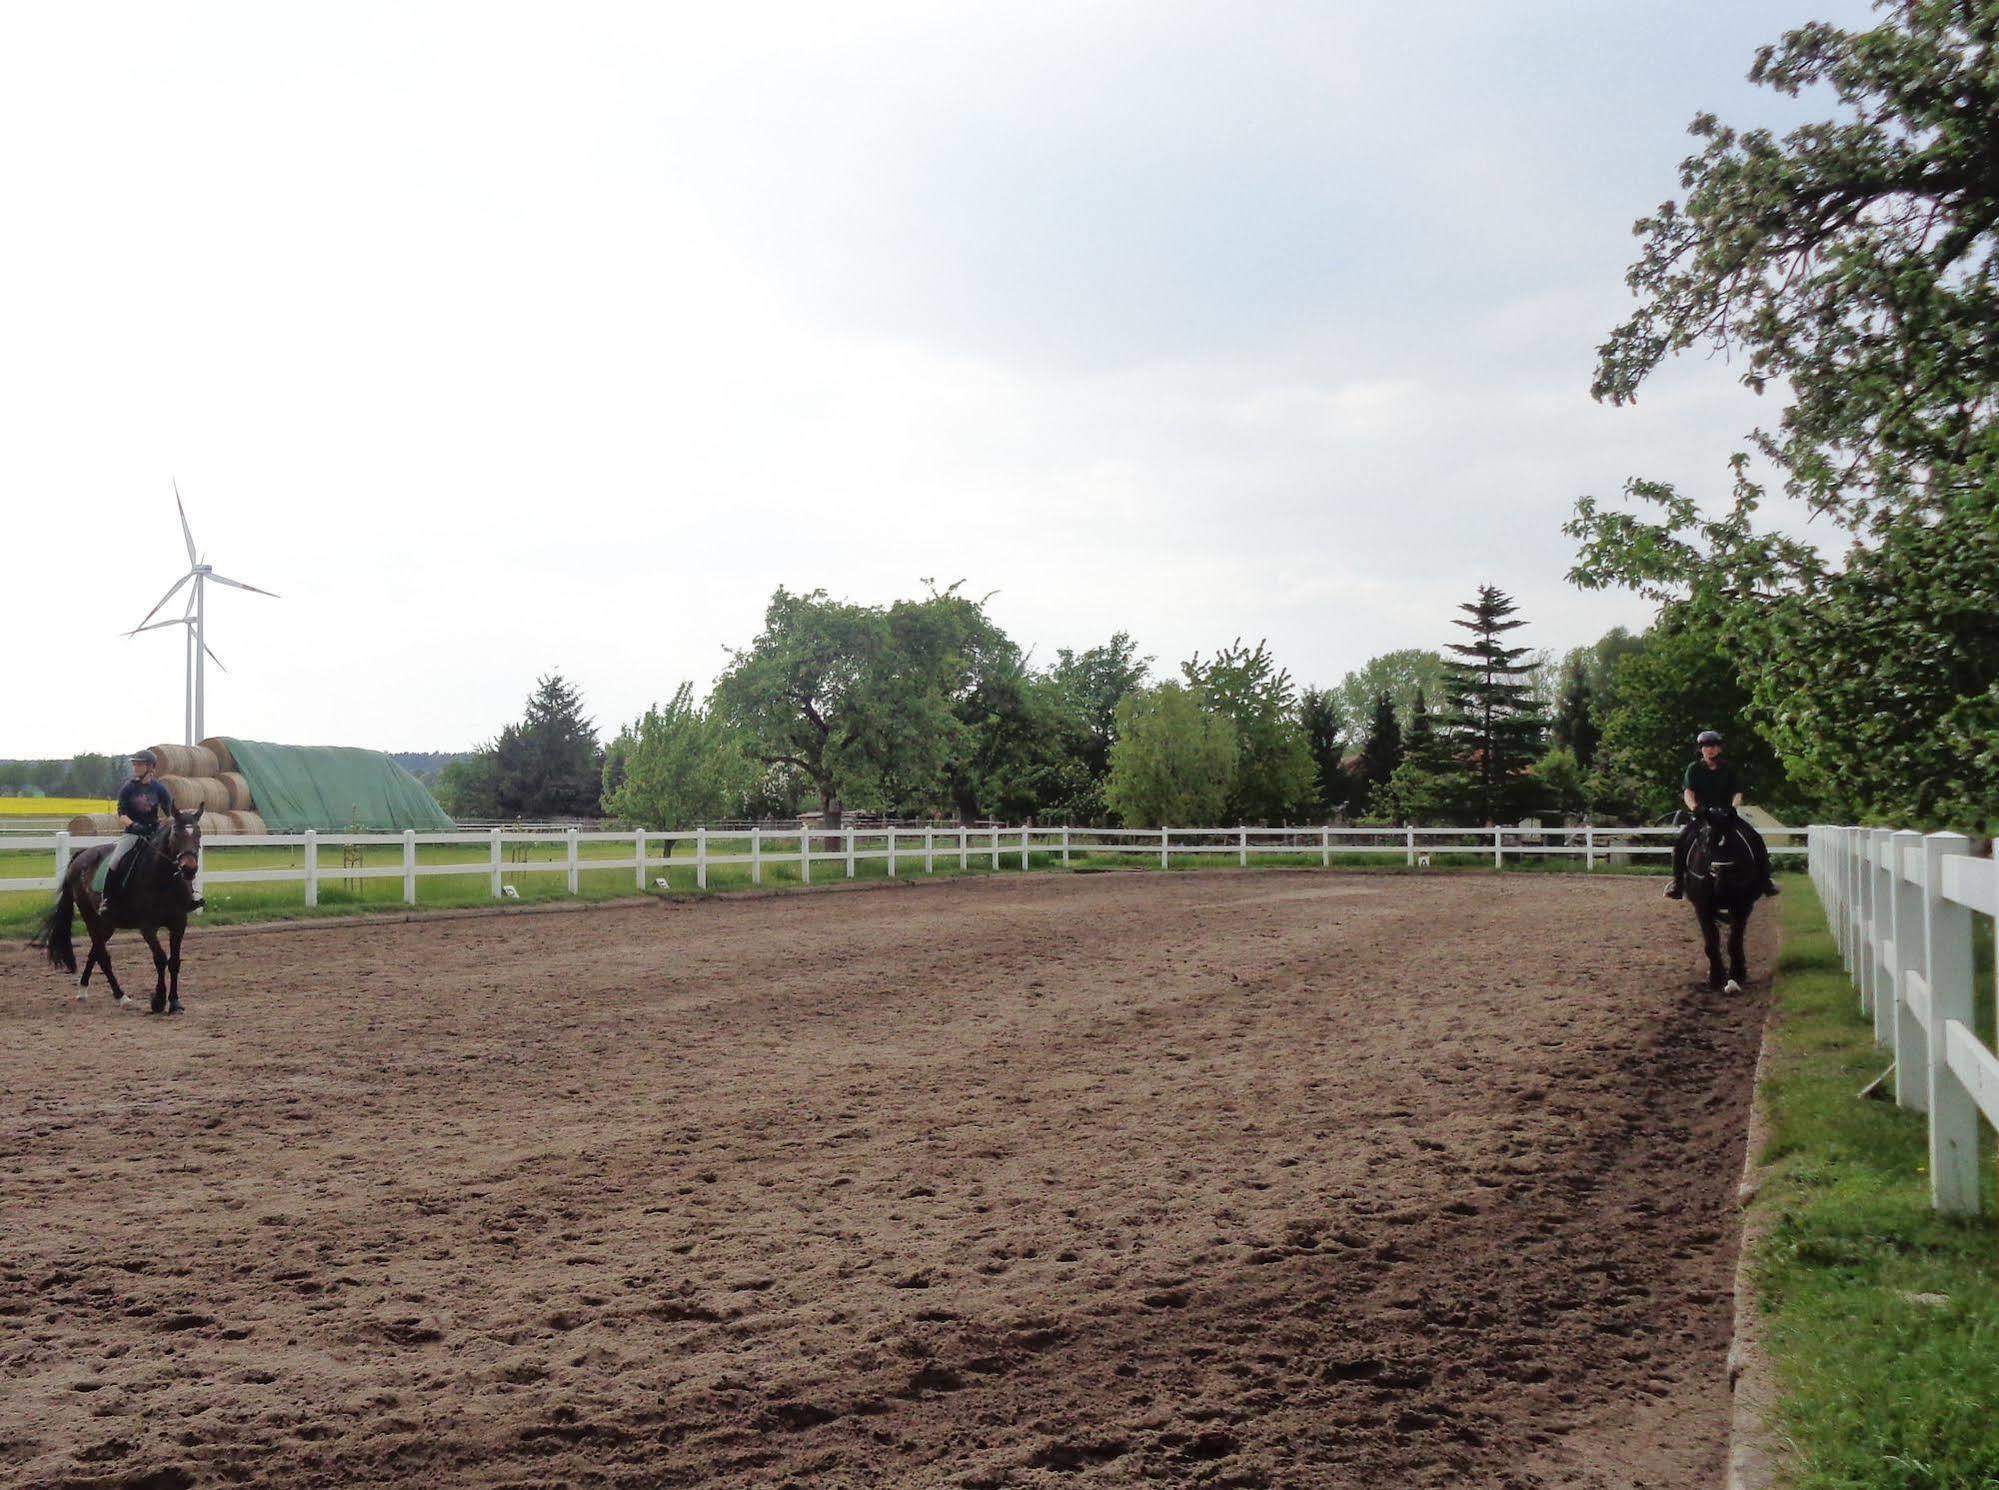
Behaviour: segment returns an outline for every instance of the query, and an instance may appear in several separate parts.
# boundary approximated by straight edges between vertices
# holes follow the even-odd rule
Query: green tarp
[[[249,783],[256,811],[273,833],[364,831],[451,831],[455,826],[416,778],[384,754],[359,748],[289,746],[224,737],[238,770]]]

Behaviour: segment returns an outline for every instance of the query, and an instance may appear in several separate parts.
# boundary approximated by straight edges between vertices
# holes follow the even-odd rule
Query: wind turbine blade
[[[281,598],[273,592],[242,582],[231,579],[211,571],[206,577],[210,581],[246,590],[275,598]]]
[[[174,491],[188,556],[191,566],[198,565],[196,550],[177,485],[177,477],[174,481]]]
[[[170,618],[165,619],[135,628],[126,635],[135,635],[141,632],[178,626],[191,626],[192,622],[188,617]]]
[[[182,576],[143,618],[140,627],[136,627],[126,635],[135,634],[137,630],[146,629],[146,625],[172,597],[176,593],[194,577],[193,571]]]
[[[204,641],[201,647],[210,660],[214,661],[218,668],[227,673],[227,669],[220,659],[214,652]]]

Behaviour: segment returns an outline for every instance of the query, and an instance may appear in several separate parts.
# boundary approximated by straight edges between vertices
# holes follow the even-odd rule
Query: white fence
[[[1872,1017],[1875,1039],[1894,1052],[1894,1083],[1898,1105],[1928,1113],[1931,1196],[1937,1210],[1974,1214],[1979,1210],[1978,1119],[1999,1126],[1999,1058],[1974,1034],[1973,916],[1999,917],[1999,867],[1992,858],[1973,856],[1971,841],[1960,834],[1819,826],[1809,829],[1812,873],[1846,966],[1858,988],[1862,1011]]]
[[[889,874],[935,872],[940,858],[949,867],[1029,868],[1032,854],[1067,865],[1079,856],[1116,856],[1168,863],[1177,856],[1232,856],[1244,867],[1257,858],[1315,856],[1328,867],[1338,855],[1398,855],[1412,868],[1433,855],[1476,855],[1499,868],[1508,856],[1579,859],[1586,869],[1628,857],[1669,854],[1673,828],[1605,826],[1550,828],[1164,828],[1153,830],[997,826],[991,827],[693,830],[669,832],[520,831],[230,835],[205,841],[199,884],[301,883],[307,906],[317,905],[322,880],[401,879],[403,902],[415,904],[419,878],[485,876],[493,899],[503,896],[508,875],[563,874],[573,895],[583,872],[630,870],[635,889],[645,890],[652,870],[691,869],[697,888],[706,888],[712,866],[747,866],[752,884],[763,884],[766,869],[788,865],[805,884],[829,867],[853,879],[861,862],[885,861]],[[113,839],[58,833],[7,838],[7,851],[54,853],[53,875],[0,879],[0,891],[54,891],[77,850]],[[283,848],[297,851],[298,864],[209,868],[208,850]],[[328,850],[400,848],[399,863],[367,866],[328,861]],[[484,849],[479,856],[427,863],[421,849]],[[1776,845],[1772,853],[1803,853],[1803,845]],[[671,857],[674,845],[692,845],[692,856]],[[561,857],[526,858],[536,847]]]

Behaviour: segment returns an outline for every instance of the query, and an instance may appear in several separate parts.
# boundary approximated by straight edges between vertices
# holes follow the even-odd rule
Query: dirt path
[[[537,917],[191,938],[182,1020],[71,1003],[64,982],[17,948],[0,958],[0,1482],[151,1489],[200,1483],[698,1486],[1690,1486],[1720,1482],[1733,1206],[1761,1002],[1699,990],[1691,920],[1642,880],[1221,873],[1020,878]]]

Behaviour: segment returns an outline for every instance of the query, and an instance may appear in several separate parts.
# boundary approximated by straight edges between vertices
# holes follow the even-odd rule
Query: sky
[[[1631,223],[1674,192],[1694,113],[1780,127],[1826,111],[1746,84],[1755,48],[1809,18],[1867,25],[1859,0],[1514,0],[916,3],[514,6],[482,4],[9,6],[0,17],[0,167],[10,268],[0,283],[0,568],[17,661],[0,712],[0,758],[118,750],[182,737],[184,665],[178,632],[123,636],[186,568],[174,490],[211,565],[281,597],[210,591],[207,733],[397,750],[468,749],[516,718],[540,674],[569,678],[606,735],[751,642],[776,586],[878,605],[960,581],[1039,662],[1129,631],[1163,674],[1238,637],[1263,640],[1300,685],[1329,685],[1376,653],[1448,642],[1457,606],[1494,583],[1520,604],[1523,644],[1560,650],[1649,619],[1642,601],[1568,586],[1572,505],[1643,475],[1719,501],[1729,453],[1777,411],[1704,357],[1674,363],[1622,410],[1588,398],[1595,348],[1630,308]]]

